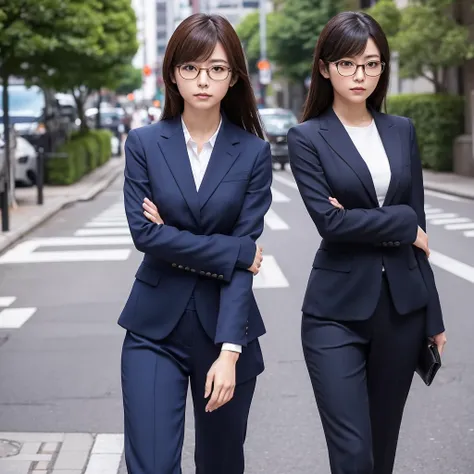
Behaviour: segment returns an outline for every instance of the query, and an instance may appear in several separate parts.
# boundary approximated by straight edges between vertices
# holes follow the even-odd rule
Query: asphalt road
[[[70,469],[70,474],[113,474],[125,472],[123,460],[120,466],[122,422],[119,357],[124,333],[116,321],[128,293],[141,257],[131,243],[122,209],[121,179],[91,202],[76,204],[64,210],[9,251],[0,256],[0,474],[27,474],[29,468],[42,467],[31,462],[36,460],[49,470]],[[304,208],[289,172],[275,172],[274,201],[261,242],[264,247],[264,269],[255,281],[257,298],[269,332],[261,339],[267,368],[259,379],[252,409],[246,448],[248,474],[329,474],[324,438],[303,359],[300,341],[300,307],[312,260],[320,239]],[[449,341],[442,368],[433,386],[426,388],[416,376],[406,409],[398,451],[396,474],[474,474],[474,354],[471,335],[474,331],[474,202],[426,192],[432,260],[444,309]],[[193,440],[192,412],[189,406],[183,455],[184,474],[192,474]],[[24,445],[23,457],[6,457],[1,439],[17,440]],[[93,435],[87,448],[66,448],[67,443],[85,442],[88,433]],[[49,439],[58,443],[51,447],[51,454],[42,454]],[[71,437],[70,433],[81,433],[82,438]],[[32,459],[24,454],[35,449]],[[61,457],[62,467],[53,464]],[[91,245],[86,243],[93,238],[98,239]]]

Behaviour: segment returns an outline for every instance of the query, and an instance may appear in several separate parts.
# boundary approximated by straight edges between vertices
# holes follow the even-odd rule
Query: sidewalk
[[[447,172],[436,172],[428,170],[423,171],[425,189],[435,191],[441,192],[465,198],[474,199],[474,177],[470,177],[462,176]]]
[[[79,201],[86,201],[92,199],[100,192],[108,187],[117,177],[123,173],[124,157],[112,157],[106,164],[88,174],[78,182],[68,186],[45,186],[43,192],[43,205],[37,205],[37,187],[23,188],[17,188],[15,192],[16,200],[18,205],[16,209],[10,209],[10,232],[0,232],[0,253],[38,226],[50,218],[68,204]]]

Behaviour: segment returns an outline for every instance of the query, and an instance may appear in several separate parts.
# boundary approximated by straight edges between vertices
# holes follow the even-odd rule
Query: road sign
[[[259,80],[260,84],[265,85],[267,85],[271,83],[272,74],[271,73],[271,69],[260,69],[259,72]]]

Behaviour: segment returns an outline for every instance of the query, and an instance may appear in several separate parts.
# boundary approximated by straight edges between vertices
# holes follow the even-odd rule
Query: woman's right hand
[[[261,248],[257,243],[256,245],[256,251],[254,259],[252,266],[248,268],[248,271],[252,272],[255,276],[259,273],[260,267],[263,260],[262,251],[263,253],[263,248]]]
[[[430,254],[430,251],[428,245],[428,237],[427,235],[420,226],[418,226],[417,237],[414,243],[412,244],[424,251],[428,258],[429,258]]]

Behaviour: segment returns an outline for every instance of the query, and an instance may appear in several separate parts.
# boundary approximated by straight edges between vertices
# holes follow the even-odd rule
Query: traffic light
[[[152,71],[150,67],[151,66],[145,65],[143,68],[143,74],[148,77],[149,76],[151,75]]]

